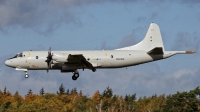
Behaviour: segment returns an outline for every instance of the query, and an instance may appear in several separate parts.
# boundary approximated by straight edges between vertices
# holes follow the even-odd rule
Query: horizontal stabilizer
[[[148,52],[147,53],[147,54],[152,55],[156,55],[163,54],[163,48],[161,47],[155,47],[155,48],[151,50]]]

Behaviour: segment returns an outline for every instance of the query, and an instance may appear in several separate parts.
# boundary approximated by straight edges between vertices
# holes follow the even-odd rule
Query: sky
[[[84,94],[91,95],[98,90],[102,93],[107,86],[111,87],[114,94],[123,95],[136,93],[137,97],[165,94],[173,94],[179,91],[188,91],[200,86],[200,55],[200,7],[200,1],[198,0],[147,0],[0,0],[0,57],[0,89],[3,90],[5,86],[13,95],[17,90],[21,95],[26,95],[29,89],[38,94],[42,86],[46,92],[56,93],[62,82],[66,89],[71,89],[76,87],[78,91],[82,90]],[[47,72],[45,71],[28,71],[29,75],[28,79],[24,79],[24,72],[16,71],[12,68],[5,66],[4,61],[22,51],[33,50],[39,50],[46,51],[51,46],[53,50],[109,50],[133,45],[141,41],[144,37],[151,22],[158,24],[161,30],[165,50],[196,50],[195,54],[186,55],[182,54],[176,55],[167,59],[125,68],[113,69],[99,69],[95,72],[88,70],[83,71],[79,69],[80,76],[75,82],[71,78],[73,73],[60,73],[60,70]]]

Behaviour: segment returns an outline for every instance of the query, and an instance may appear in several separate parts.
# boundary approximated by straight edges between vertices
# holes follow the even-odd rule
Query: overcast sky
[[[200,0],[178,0],[175,2],[171,0],[98,0],[0,0],[0,52],[0,89],[3,90],[5,86],[13,93],[18,90],[20,94],[25,95],[30,88],[35,93],[39,93],[40,88],[44,87],[45,92],[51,92],[56,93],[61,83],[63,83],[66,89],[71,89],[75,87],[79,90],[82,90],[84,94],[92,95],[97,89],[102,93],[105,88],[109,85],[113,90],[114,94],[122,95],[135,93],[139,96],[150,96],[154,94],[172,94],[178,91],[188,91],[195,88],[200,85],[200,52]],[[5,60],[13,56],[18,52],[30,50],[46,50],[51,46],[53,50],[92,50],[113,49],[133,45],[142,40],[151,22],[157,23],[161,29],[165,50],[195,50],[197,54],[187,55],[177,55],[167,59],[126,68],[114,69],[98,69],[94,72],[88,70],[80,71],[80,76],[76,82],[71,79],[72,73],[60,73],[60,71],[51,71],[47,74],[46,71],[29,71],[29,79],[24,79],[24,72],[17,71],[4,65]]]

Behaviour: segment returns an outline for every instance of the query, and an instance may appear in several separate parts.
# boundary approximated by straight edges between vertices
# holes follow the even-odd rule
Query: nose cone
[[[8,60],[6,60],[5,63],[6,66],[8,66]]]
[[[6,60],[5,63],[6,66],[13,67],[11,65],[11,61],[10,60]]]

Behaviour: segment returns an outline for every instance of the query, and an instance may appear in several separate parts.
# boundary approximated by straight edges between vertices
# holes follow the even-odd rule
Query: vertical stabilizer
[[[151,23],[143,40],[139,43],[135,45],[131,46],[118,49],[115,50],[138,50],[149,51],[155,48],[162,48],[163,52],[164,51],[164,47],[161,34],[160,30],[158,25],[154,23]]]

